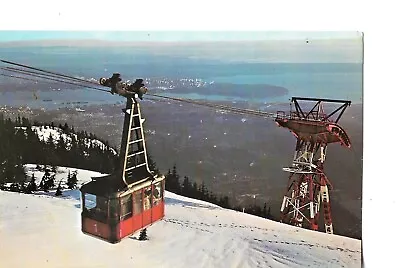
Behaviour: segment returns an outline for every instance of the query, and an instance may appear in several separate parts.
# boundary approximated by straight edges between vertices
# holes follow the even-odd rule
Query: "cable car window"
[[[108,206],[108,201],[107,199],[103,197],[97,196],[96,199],[96,203],[95,212],[96,216],[97,216],[102,219],[106,219],[107,218]]]
[[[104,211],[107,212],[108,210],[108,200],[106,198],[99,196],[97,196],[96,199],[96,210]]]
[[[151,199],[152,193],[151,186],[144,188],[144,200],[143,204],[144,206],[144,210],[147,210],[151,208]]]
[[[84,209],[89,212],[90,216],[96,219],[104,221],[107,219],[108,209],[108,200],[105,198],[100,196],[96,196],[91,194],[86,193],[85,196],[84,204],[85,208]]]
[[[121,198],[121,214],[120,219],[123,220],[124,220],[132,216],[132,195],[130,194]]]
[[[162,195],[161,184],[162,186],[161,182],[159,182],[153,185],[153,205],[155,206],[159,204],[162,200]]]
[[[142,192],[143,191],[139,190],[133,193],[133,215],[137,215],[141,213],[142,213]]]
[[[91,194],[86,193],[84,196],[84,208],[87,210],[89,210],[95,207],[96,207],[96,196]]]

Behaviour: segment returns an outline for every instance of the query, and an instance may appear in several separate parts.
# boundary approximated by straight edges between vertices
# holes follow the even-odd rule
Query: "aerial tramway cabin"
[[[81,187],[81,203],[82,211],[81,215],[82,223],[82,232],[89,235],[105,240],[111,243],[116,243],[142,229],[160,220],[164,217],[164,198],[165,180],[164,176],[158,176],[149,170],[147,158],[144,134],[142,124],[144,120],[141,118],[140,107],[135,98],[127,97],[126,109],[123,110],[125,114],[123,131],[119,161],[120,166],[113,174],[101,177],[92,178],[92,180]]]

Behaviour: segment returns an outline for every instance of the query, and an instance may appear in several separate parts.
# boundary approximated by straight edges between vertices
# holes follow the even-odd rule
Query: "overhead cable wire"
[[[88,80],[83,79],[70,76],[60,73],[49,71],[42,69],[26,65],[10,61],[0,59],[0,63],[1,62],[8,64],[25,68],[38,71],[63,77],[78,81],[80,82],[89,83],[96,85],[100,85],[99,83]]]
[[[27,69],[18,68],[10,67],[0,67],[0,69],[11,72],[23,73],[23,74],[35,76],[40,77],[48,77],[65,80],[77,83],[77,82],[75,79],[64,77],[57,76],[52,74],[42,72],[34,71]],[[101,84],[97,84],[92,81],[88,80],[84,80],[87,81],[89,83],[93,82],[95,85],[99,85]]]
[[[4,74],[0,74],[0,76],[8,77],[13,78],[23,79],[26,80],[31,81],[38,82],[38,81],[34,79],[30,79],[25,77],[21,77],[17,76]]]
[[[104,89],[98,88],[87,85],[84,85],[67,81],[65,81],[53,78],[47,77],[42,77],[37,75],[31,74],[26,74],[26,75],[52,81],[63,83],[76,86],[85,88],[89,88],[100,91],[107,92],[109,93],[111,91]],[[4,74],[0,74],[1,75],[7,77],[16,78],[24,80],[32,81],[37,82],[43,82],[43,81],[35,79],[31,79],[26,77],[17,76]],[[4,69],[2,68],[0,68],[0,69]],[[15,72],[17,71],[12,71]]]
[[[255,116],[270,117],[275,118],[276,114],[257,110],[253,110],[241,108],[234,107],[230,106],[211,103],[206,102],[202,101],[195,101],[197,100],[179,98],[166,96],[155,94],[148,93],[147,95],[160,98],[183,102],[204,106],[216,109],[219,109],[227,111],[234,112],[242,114],[257,115]]]
[[[42,72],[42,73],[10,67],[0,67],[2,69],[10,72],[14,72],[43,79],[59,82],[81,87],[93,89],[109,93],[111,91],[95,87],[94,87],[77,83],[78,82],[85,83],[89,83],[97,85],[101,85],[92,81],[78,78],[45,70],[38,68],[4,60],[0,60],[2,62],[25,68]],[[169,100],[181,102],[207,107],[214,109],[227,111],[240,114],[260,116],[266,118],[276,118],[276,114],[258,110],[253,110],[212,103],[202,101],[172,97],[149,93],[145,94],[154,97],[161,99]],[[29,79],[24,77],[7,75],[2,75],[5,76],[39,82],[41,82],[37,80]],[[74,82],[67,81],[59,79],[67,79],[74,80]]]

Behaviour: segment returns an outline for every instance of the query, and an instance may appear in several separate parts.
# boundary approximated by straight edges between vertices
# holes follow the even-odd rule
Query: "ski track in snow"
[[[216,205],[166,192],[166,215],[164,219],[148,228],[149,241],[137,241],[137,233],[115,245],[103,241],[83,234],[81,229],[79,190],[65,190],[62,197],[54,197],[54,191],[30,195],[0,191],[0,253],[1,267],[172,267],[176,268],[197,267],[201,268],[218,267],[246,268],[255,267],[361,267],[361,241],[335,235],[329,235],[282,224],[250,215],[222,208]],[[80,184],[102,174],[78,169],[78,177]],[[59,172],[56,176],[56,181],[68,173],[69,168],[58,168]],[[28,172],[33,172],[36,165],[27,165]]]

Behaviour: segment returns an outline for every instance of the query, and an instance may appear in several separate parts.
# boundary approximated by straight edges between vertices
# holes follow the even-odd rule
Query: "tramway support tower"
[[[165,180],[165,176],[160,176],[149,170],[143,126],[144,119],[141,116],[140,105],[136,98],[135,94],[125,95],[126,99],[126,108],[123,109],[124,115],[124,121],[119,160],[119,164],[114,173],[101,177],[92,178],[92,180],[81,187],[82,213],[82,232],[89,235],[105,240],[112,243],[117,243],[122,239],[160,220],[164,217],[164,200]]]
[[[293,97],[291,101],[291,108],[289,114],[279,111],[275,120],[278,126],[288,128],[296,138],[296,145],[292,165],[282,170],[289,173],[288,184],[281,206],[281,221],[295,226],[317,230],[319,227],[318,220],[323,213],[325,229],[326,233],[333,234],[333,228],[329,192],[332,186],[324,171],[324,164],[326,159],[327,145],[331,143],[339,143],[343,146],[349,148],[351,147],[350,139],[344,130],[338,123],[345,110],[352,102],[345,100]],[[334,111],[328,113],[325,112],[324,108],[329,108]]]

